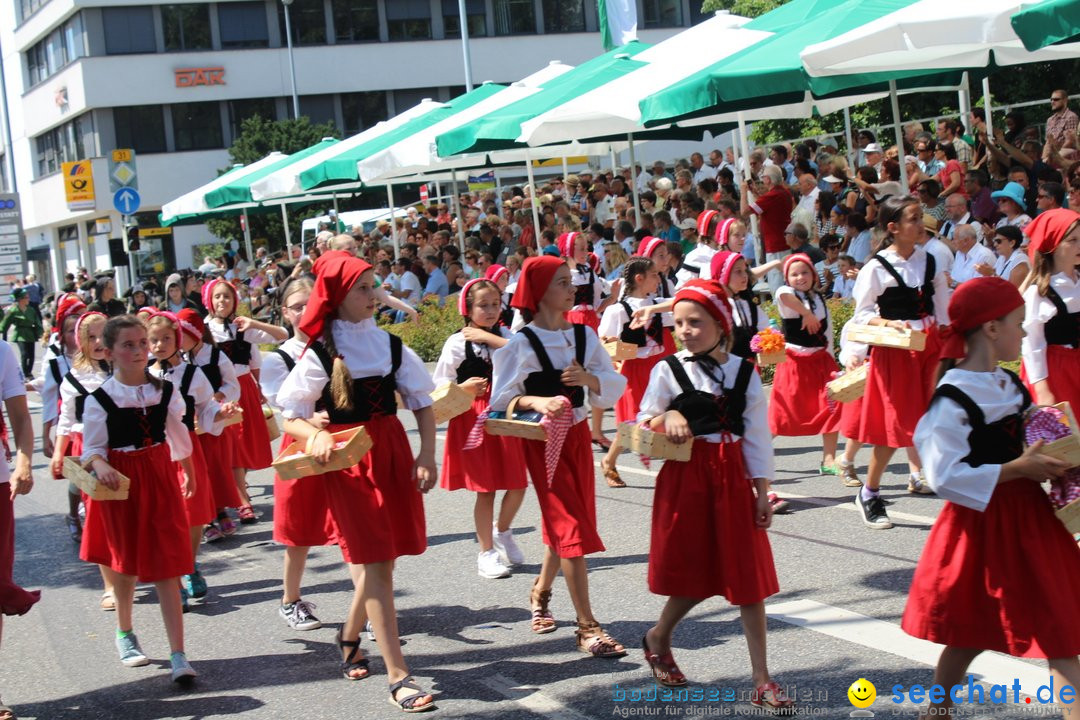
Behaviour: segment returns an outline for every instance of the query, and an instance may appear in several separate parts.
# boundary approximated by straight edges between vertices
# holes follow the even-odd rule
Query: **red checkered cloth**
[[[1071,431],[1067,423],[1067,418],[1059,409],[1052,407],[1044,407],[1031,412],[1025,426],[1025,441],[1029,446],[1039,439],[1048,443],[1070,435]],[[1072,468],[1062,477],[1052,481],[1049,496],[1054,507],[1059,509],[1080,498],[1080,468]]]

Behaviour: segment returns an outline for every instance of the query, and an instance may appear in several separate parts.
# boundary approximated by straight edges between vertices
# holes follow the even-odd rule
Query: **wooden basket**
[[[372,446],[373,442],[365,427],[358,427],[337,432],[332,434],[336,446],[327,463],[321,464],[305,452],[306,442],[298,440],[287,446],[271,465],[282,479],[293,479],[323,474],[329,472],[343,470],[354,466],[365,456]]]
[[[1057,516],[1065,526],[1067,530],[1075,535],[1080,534],[1080,500],[1077,500],[1056,511]]]
[[[436,424],[442,424],[468,411],[472,406],[474,397],[455,383],[449,382],[433,390],[431,394],[433,402],[432,407]]]
[[[680,444],[674,443],[664,434],[655,432],[638,426],[630,422],[620,423],[617,429],[618,442],[639,455],[682,462],[688,462],[691,458],[693,443],[692,439]]]
[[[223,428],[229,427],[229,426],[242,423],[243,419],[242,409],[238,408],[238,412],[234,415],[228,418],[223,421]],[[200,426],[197,415],[194,419],[195,431],[197,435],[202,435],[207,432]]]
[[[128,500],[131,479],[121,474],[118,488],[114,490],[99,483],[95,473],[89,471],[80,464],[76,457],[64,457],[63,466],[63,474],[65,478],[72,482],[84,492],[87,496],[96,501],[117,500]]]
[[[613,362],[620,362],[637,358],[639,346],[635,344],[626,342],[619,340],[613,340],[603,344],[604,349],[607,351]]]
[[[1066,401],[1053,406],[1062,412],[1065,416],[1066,422],[1071,432],[1069,436],[1047,443],[1041,448],[1040,452],[1065,462],[1072,467],[1080,466],[1080,428],[1071,408],[1070,403]]]
[[[872,325],[862,325],[849,322],[846,328],[846,336],[848,340],[873,346],[886,347],[916,351],[924,351],[926,342],[926,333],[908,328],[901,330],[891,327]]]
[[[758,353],[757,356],[758,366],[773,366],[785,362],[787,358],[786,350],[781,350],[764,353]]]
[[[273,409],[265,405],[262,408],[263,413],[267,426],[268,435],[271,442],[277,439],[281,436],[281,431],[276,420]]]
[[[842,374],[833,380],[826,384],[828,398],[836,402],[851,402],[862,397],[865,391],[869,366],[865,363],[853,370]]]
[[[490,413],[497,416],[487,418],[485,425],[486,432],[491,435],[517,437],[530,440],[547,441],[546,429],[535,419],[539,414],[532,411],[515,412],[518,398],[514,398],[509,405],[505,413]],[[572,408],[567,408],[564,412],[572,412]],[[524,416],[531,419],[519,419]]]

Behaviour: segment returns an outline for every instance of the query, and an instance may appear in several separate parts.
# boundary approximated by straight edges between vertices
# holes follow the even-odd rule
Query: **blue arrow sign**
[[[113,197],[113,204],[115,209],[123,215],[130,215],[136,212],[140,206],[141,200],[139,193],[134,189],[125,187],[117,191]]]

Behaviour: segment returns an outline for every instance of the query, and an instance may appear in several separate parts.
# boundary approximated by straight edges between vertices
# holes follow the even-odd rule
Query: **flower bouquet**
[[[776,365],[786,360],[786,343],[783,335],[770,327],[759,332],[752,337],[750,343],[750,350],[757,354],[757,361],[760,366],[767,366]]]

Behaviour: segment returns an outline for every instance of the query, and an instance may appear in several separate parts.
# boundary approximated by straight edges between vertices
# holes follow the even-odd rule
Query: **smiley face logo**
[[[852,705],[857,708],[864,709],[872,705],[876,698],[876,689],[874,685],[864,678],[860,678],[848,688],[848,698]]]

